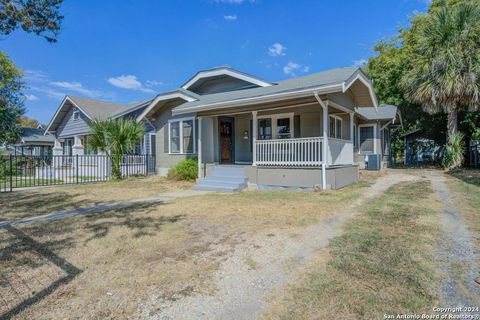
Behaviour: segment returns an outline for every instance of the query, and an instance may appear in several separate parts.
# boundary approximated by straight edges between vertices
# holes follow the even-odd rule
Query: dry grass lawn
[[[429,182],[424,180],[392,186],[382,195],[369,202],[363,209],[363,213],[346,224],[344,234],[333,239],[327,249],[323,250],[310,268],[295,281],[286,287],[279,289],[271,298],[271,306],[264,314],[264,319],[330,319],[334,314],[337,319],[383,319],[384,314],[407,314],[429,312],[437,301],[436,273],[433,258],[434,247],[439,231],[437,216],[440,204]]]
[[[164,204],[139,207],[58,221],[24,226],[7,230],[0,230],[0,271],[0,319],[2,314],[21,319],[123,319],[137,316],[144,304],[155,305],[156,301],[148,301],[149,297],[160,297],[173,300],[196,291],[216,290],[209,279],[220,263],[235,245],[257,232],[266,232],[270,229],[299,227],[317,222],[355,201],[376,178],[377,174],[373,173],[366,176],[358,183],[337,191],[321,192],[269,191],[249,191],[232,194],[216,194],[180,199]],[[37,213],[74,207],[83,202],[93,203],[149,196],[189,185],[170,185],[168,181],[146,179],[112,183],[45,189],[6,195],[12,203],[1,211],[4,216],[13,211],[16,217],[31,214],[30,207]]]
[[[67,185],[16,191],[9,193],[0,193],[0,221],[11,220],[58,211],[87,207],[103,203],[151,197],[166,192],[188,189],[192,187],[193,182],[172,181],[158,176],[151,176],[143,178],[132,178],[120,181],[112,181],[75,185]]]

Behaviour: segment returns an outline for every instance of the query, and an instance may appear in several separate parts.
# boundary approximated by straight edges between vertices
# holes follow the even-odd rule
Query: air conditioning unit
[[[366,169],[369,170],[380,170],[381,168],[381,155],[379,154],[370,154],[366,156]]]

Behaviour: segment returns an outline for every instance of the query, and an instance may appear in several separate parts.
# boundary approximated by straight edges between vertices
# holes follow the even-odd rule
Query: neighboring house
[[[417,129],[406,133],[401,136],[404,140],[404,165],[417,165],[437,163],[441,161],[443,148],[433,140],[426,137],[422,129]]]
[[[104,120],[113,118],[124,117],[135,119],[144,108],[149,105],[150,100],[129,105],[125,105],[72,96],[66,96],[62,102],[48,125],[46,132],[54,137],[54,142],[53,155],[57,155],[70,156],[96,154],[96,150],[91,150],[88,146],[88,137],[90,133],[90,126],[93,120]],[[149,155],[154,154],[155,146],[155,128],[147,121],[143,121],[145,128],[145,134],[135,149],[134,154],[139,155]]]
[[[186,158],[199,157],[199,183],[195,188],[215,190],[240,190],[248,183],[261,187],[340,188],[357,180],[359,165],[363,165],[366,153],[382,154],[388,161],[390,149],[390,128],[401,123],[397,108],[389,105],[379,105],[371,82],[359,68],[340,68],[282,81],[272,82],[226,67],[221,67],[199,72],[178,89],[157,95],[154,99],[138,104],[127,106],[67,96],[47,128],[56,136],[55,149],[66,154],[73,154],[80,151],[85,144],[84,137],[88,138],[89,124],[94,118],[103,119],[122,116],[134,117],[148,126],[148,135],[156,137],[153,141],[145,136],[142,151],[155,153],[157,174],[166,175],[171,166]]]
[[[20,129],[20,133],[18,138],[16,142],[12,146],[14,151],[13,155],[33,156],[38,157],[46,158],[50,156],[52,152],[53,147],[55,138],[51,135],[46,133],[46,131],[40,126],[36,127],[38,128],[23,127]]]

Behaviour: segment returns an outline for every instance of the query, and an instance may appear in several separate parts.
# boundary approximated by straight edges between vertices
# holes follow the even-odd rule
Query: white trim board
[[[197,136],[196,129],[196,121],[195,117],[187,117],[183,118],[173,119],[168,120],[168,154],[171,155],[191,155],[196,153],[196,140]],[[189,153],[184,152],[183,147],[183,126],[182,128],[183,121],[192,121],[193,123],[193,152]],[[172,152],[171,149],[171,123],[176,123],[174,122],[179,122],[179,137],[180,141],[178,142],[180,143],[179,148],[180,146],[179,152]]]
[[[156,105],[158,103],[161,101],[165,101],[173,99],[178,98],[182,99],[188,102],[196,101],[197,100],[183,93],[179,92],[172,92],[166,94],[158,95],[141,114],[137,117],[136,121],[141,121]]]
[[[202,71],[198,72],[198,73],[180,88],[187,90],[200,79],[217,76],[221,75],[225,75],[257,85],[263,87],[271,86],[272,84],[266,81],[261,80],[261,79],[238,72],[228,68],[218,68],[218,69]]]

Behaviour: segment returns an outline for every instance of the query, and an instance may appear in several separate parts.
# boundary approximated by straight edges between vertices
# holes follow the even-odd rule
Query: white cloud
[[[49,97],[57,100],[61,100],[65,97],[66,93],[67,92],[63,92],[55,90],[54,89],[43,86],[43,87],[32,86],[30,89],[34,90],[34,91],[42,93]]]
[[[88,88],[78,81],[51,81],[49,75],[40,70],[27,70],[25,74],[25,78],[30,84],[34,84],[31,89],[38,92],[42,93],[51,98],[58,99],[62,99],[67,93],[72,92],[91,98],[101,98],[108,99],[113,97],[113,94],[100,91]],[[59,88],[64,90],[59,91]]]
[[[141,91],[147,93],[151,93],[155,92],[151,89],[147,88],[139,81],[135,75],[123,75],[116,77],[112,77],[107,80],[110,84],[116,87],[117,87],[130,90],[136,90]]]
[[[283,56],[286,54],[286,50],[287,48],[283,45],[279,43],[275,43],[269,47],[268,50],[268,54],[271,56],[275,57],[279,56]]]
[[[363,59],[354,60],[353,62],[353,66],[356,67],[363,67],[367,64],[368,60],[361,58]]]
[[[36,101],[40,99],[36,96],[32,94],[25,94],[25,96],[26,100],[31,101]]]
[[[154,80],[146,80],[145,85],[145,86],[150,87],[155,87],[163,85],[163,82],[158,81]]]
[[[224,15],[224,19],[227,21],[233,21],[237,20],[237,15]]]
[[[63,81],[61,82],[50,82],[51,85],[68,90],[69,91],[75,92],[88,97],[93,98],[101,97],[105,94],[97,90],[88,89],[78,82],[71,82]]]
[[[288,64],[283,67],[283,72],[288,75],[293,76],[294,76],[299,72],[305,73],[309,71],[310,69],[310,67],[308,66],[304,66],[300,64],[290,61]]]

